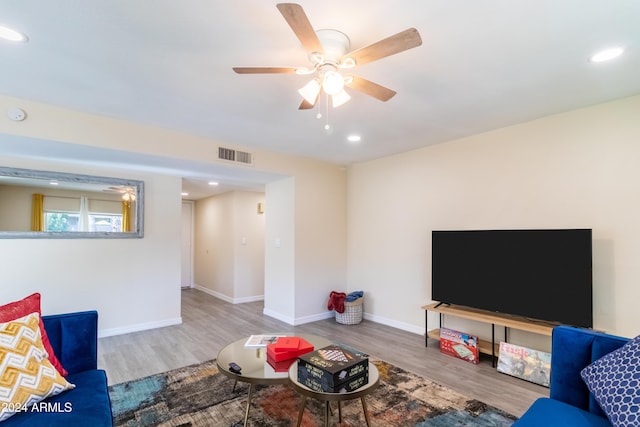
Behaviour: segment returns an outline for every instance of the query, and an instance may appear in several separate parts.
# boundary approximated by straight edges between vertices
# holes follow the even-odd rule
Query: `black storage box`
[[[333,387],[329,386],[325,382],[314,377],[307,377],[303,380],[299,375],[297,380],[307,387],[317,392],[340,393],[346,393],[354,391],[367,384],[369,379],[368,372],[363,374],[349,379]]]
[[[340,389],[340,385],[351,379],[362,376],[366,376],[365,382],[368,381],[368,367],[369,361],[366,356],[356,352],[337,345],[331,345],[306,354],[298,358],[298,381],[317,391],[323,391],[332,392]],[[308,378],[310,379],[309,384],[319,384],[319,389],[306,384]]]

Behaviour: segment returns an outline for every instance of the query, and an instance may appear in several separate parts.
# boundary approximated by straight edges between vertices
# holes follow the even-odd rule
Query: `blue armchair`
[[[97,331],[98,313],[94,311],[81,312],[47,316],[43,316],[44,325],[55,354],[68,372],[67,380],[77,386],[73,389],[69,390],[45,400],[46,405],[37,406],[38,410],[32,410],[15,415],[2,422],[2,427],[24,427],[43,426],[47,427],[70,426],[113,427],[113,420],[105,370],[97,370]]]
[[[582,379],[580,374],[581,370],[603,356],[621,347],[629,341],[627,338],[566,326],[559,326],[553,329],[552,339],[551,375],[550,382],[550,397],[537,399],[519,420],[515,423],[513,427],[564,427],[568,426],[611,427],[611,424]]]

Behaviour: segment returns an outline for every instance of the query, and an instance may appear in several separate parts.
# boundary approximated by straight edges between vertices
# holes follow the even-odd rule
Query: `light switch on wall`
[[[241,243],[242,245],[246,245],[247,243],[247,239],[246,237],[242,237],[241,239]]]
[[[276,248],[282,247],[281,246],[281,239],[279,238],[275,238],[274,243]]]

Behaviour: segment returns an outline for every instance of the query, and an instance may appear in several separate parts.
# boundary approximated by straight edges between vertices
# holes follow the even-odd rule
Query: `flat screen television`
[[[444,303],[459,305],[581,327],[592,327],[592,229],[525,229],[519,230],[432,230],[432,300]]]

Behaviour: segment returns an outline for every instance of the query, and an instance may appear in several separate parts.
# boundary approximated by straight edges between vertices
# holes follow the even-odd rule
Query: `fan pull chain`
[[[327,134],[333,133],[332,132],[332,128],[330,124],[329,123],[329,95],[325,93],[325,99],[324,97],[325,103],[325,122],[324,129]]]

